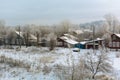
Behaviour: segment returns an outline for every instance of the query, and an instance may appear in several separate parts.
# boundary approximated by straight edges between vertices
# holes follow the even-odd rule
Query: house
[[[96,38],[98,39],[93,40],[89,40],[88,42],[88,40],[80,42],[81,43],[75,44],[76,49],[77,48],[84,49],[94,49],[92,48],[98,49],[100,45],[101,47],[103,44],[103,40],[105,39]]]
[[[62,36],[56,39],[58,40],[57,45],[59,47],[74,47],[75,44],[78,44],[78,42],[72,39],[65,36]]]
[[[47,47],[48,45],[48,41],[46,37],[42,37],[40,43],[41,46],[43,47]]]
[[[29,35],[28,33],[28,40],[27,38],[27,34],[25,38],[25,34],[23,32],[15,31],[15,32],[17,35],[17,37],[15,41],[16,45],[19,44],[19,40],[20,42],[20,44],[23,45],[27,44],[29,46],[38,44],[37,43],[37,37],[30,33]]]
[[[21,32],[18,31],[16,31],[14,32],[22,38],[24,38],[23,33],[24,32],[19,31]]]
[[[16,34],[15,43],[12,44],[19,45],[19,44],[24,45],[25,44],[24,35],[23,37],[24,33],[23,32],[15,31]]]
[[[108,46],[110,49],[116,49],[116,50],[120,49],[120,34],[112,34],[111,37],[111,41]]]
[[[37,37],[32,34],[29,34],[28,40],[29,44],[29,46],[36,45],[37,43]]]
[[[9,34],[4,36],[3,39],[3,44],[6,45],[19,45],[19,44],[23,45],[25,42],[24,43],[24,38],[22,34],[24,33],[16,31],[11,31]]]

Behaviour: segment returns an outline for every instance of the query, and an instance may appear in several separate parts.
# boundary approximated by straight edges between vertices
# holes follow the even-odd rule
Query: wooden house
[[[19,45],[19,44],[23,45],[24,43],[24,38],[22,34],[24,34],[22,32],[14,31],[12,32],[8,35],[3,37],[3,43],[2,41],[3,45]]]
[[[13,44],[18,45],[20,44],[23,45],[25,44],[25,40],[23,34],[24,36],[23,32],[15,31],[16,34],[15,43]]]
[[[37,43],[37,37],[32,34],[29,34],[28,40],[29,44],[29,46],[36,45]]]
[[[98,49],[100,45],[101,47],[103,44],[103,39],[98,38],[94,40],[84,41],[83,41],[77,44],[75,44],[75,47],[82,49],[94,49],[92,48]]]
[[[120,34],[112,34],[111,37],[111,41],[108,46],[110,49],[116,49],[116,50],[120,49]]]
[[[60,47],[74,47],[75,44],[78,44],[78,42],[72,39],[65,36],[60,36],[62,37],[57,38],[57,46]]]
[[[30,33],[28,35],[27,33],[25,37],[25,34],[23,32],[15,31],[15,32],[17,35],[15,42],[16,45],[19,44],[19,40],[20,42],[20,44],[23,45],[27,44],[29,46],[36,45],[37,43],[37,37]]]

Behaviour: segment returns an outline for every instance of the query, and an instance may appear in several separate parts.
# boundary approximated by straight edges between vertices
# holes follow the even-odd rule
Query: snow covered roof
[[[32,42],[37,42],[37,37],[32,34],[30,34],[29,37],[29,41]]]
[[[37,39],[37,37],[32,34],[30,34],[30,39],[38,40]]]
[[[74,33],[78,34],[82,34],[84,32],[81,30],[74,30]]]
[[[120,34],[115,34],[116,36],[120,38]]]
[[[64,34],[64,36],[65,36],[72,39],[76,39],[78,38],[74,36],[69,34]]]
[[[30,34],[29,39],[33,41],[35,40],[36,42],[37,38],[37,37],[32,34]],[[23,33],[24,32],[20,32],[20,35],[19,33],[19,31],[15,31],[15,33],[19,35],[21,36],[20,37],[24,38]]]
[[[91,33],[94,32],[89,29],[85,29],[82,31]]]
[[[77,44],[78,42],[65,36],[63,36],[59,38],[70,44]]]
[[[93,42],[96,41],[100,41],[105,39],[98,38],[97,39],[88,41],[84,41],[80,42],[80,44],[84,44]]]
[[[105,39],[99,38],[97,38],[96,41],[103,40]]]
[[[84,41],[80,42],[80,44],[86,44],[87,42],[88,41]]]
[[[67,43],[72,44],[77,44],[78,42],[74,40],[70,39],[65,40]]]
[[[19,34],[19,31],[15,31],[16,34],[23,38],[23,33],[21,31]]]
[[[61,36],[60,39],[65,40],[67,40],[69,38],[65,36]]]

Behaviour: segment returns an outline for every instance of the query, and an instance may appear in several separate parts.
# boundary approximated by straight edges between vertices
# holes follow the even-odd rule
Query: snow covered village
[[[112,1],[104,0],[93,0],[89,1],[85,0],[84,1],[80,0],[51,0],[53,1],[45,0],[11,0],[9,1],[5,0],[0,2],[0,80],[120,80],[120,26],[119,5],[120,1],[116,0],[110,0]]]
[[[119,32],[117,32],[118,28],[113,32],[107,23],[107,18],[106,21],[105,21],[98,25],[98,24],[95,25],[96,22],[92,23],[90,23],[86,30],[85,26],[87,25],[78,26],[72,24],[66,21],[63,22],[58,25],[54,26],[41,26],[31,25],[19,26],[13,27],[5,26],[1,20],[0,33],[0,73],[0,79],[3,80],[87,80],[119,80],[120,78],[120,61],[119,63],[120,57],[120,36]],[[105,30],[104,26],[108,26]],[[107,15],[107,17],[112,17],[109,15]]]

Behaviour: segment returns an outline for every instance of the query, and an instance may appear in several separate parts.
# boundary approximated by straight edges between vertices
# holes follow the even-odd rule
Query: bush
[[[3,49],[14,49],[14,47],[10,46],[4,46]]]
[[[45,74],[43,75],[48,74],[51,72],[52,68],[48,66],[45,65],[43,68],[42,72]]]
[[[96,80],[115,80],[114,77],[107,75],[97,75],[96,78]]]
[[[48,36],[49,45],[49,49],[50,51],[54,49],[56,45],[56,35],[54,33],[50,33]]]
[[[20,51],[22,49],[20,47],[16,47],[16,51]]]
[[[40,62],[45,64],[48,63],[53,63],[55,59],[54,57],[50,56],[44,56],[40,58]]]
[[[22,67],[28,69],[30,69],[31,65],[26,63],[25,62],[25,61],[16,60],[16,59],[9,58],[4,55],[1,55],[0,58],[0,62],[2,63],[6,63],[10,65],[12,67]]]
[[[39,48],[35,47],[29,47],[27,48],[23,51],[27,53],[32,52],[36,52],[40,51]]]

